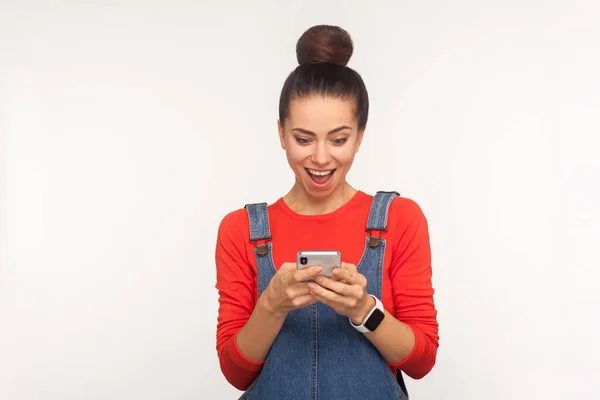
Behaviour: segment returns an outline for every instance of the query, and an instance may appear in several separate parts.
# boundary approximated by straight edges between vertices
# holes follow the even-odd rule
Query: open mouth
[[[306,170],[308,174],[314,183],[320,185],[324,184],[330,180],[336,170],[335,169],[322,171],[315,170],[306,168]]]

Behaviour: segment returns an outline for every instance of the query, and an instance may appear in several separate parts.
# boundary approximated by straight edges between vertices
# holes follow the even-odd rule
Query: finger
[[[333,271],[333,276],[338,279],[345,281],[349,284],[352,285],[360,284],[364,284],[366,280],[363,275],[357,272],[355,268],[353,269],[347,268],[341,267],[343,268],[335,268]]]
[[[337,293],[343,296],[346,296],[350,294],[350,286],[335,279],[331,279],[326,277],[320,276],[315,277],[315,281],[321,286]]]
[[[314,302],[319,302],[323,304],[327,305],[333,308],[334,308],[334,303],[327,298],[323,296],[316,292],[311,291],[311,297],[316,301]]]
[[[335,280],[335,281],[340,282],[346,285],[350,284],[345,280],[341,278],[336,277],[338,276],[333,275],[330,279]]]
[[[302,308],[313,304],[317,302],[318,300],[313,296],[310,293],[305,295],[297,297],[292,301],[294,307],[298,308]]]
[[[319,301],[324,302],[329,305],[334,304],[345,305],[345,298],[337,293],[330,290],[315,283],[310,283],[307,285],[310,290],[311,295],[318,297]]]
[[[313,277],[317,275],[322,272],[323,268],[320,266],[313,266],[311,267],[298,270],[294,273],[294,279],[299,282],[306,280],[308,278]]]
[[[316,301],[321,303],[330,307],[339,313],[341,309],[345,308],[345,306],[330,295],[328,294],[333,293],[334,296],[339,296],[324,288],[319,289],[311,291],[311,295]]]
[[[357,269],[356,265],[350,263],[342,262],[341,264],[341,268],[345,270],[354,271],[355,271],[356,273]]]
[[[292,298],[302,297],[303,296],[310,295],[310,290],[307,286],[306,283],[300,282],[301,283],[294,284],[292,294],[293,292]]]

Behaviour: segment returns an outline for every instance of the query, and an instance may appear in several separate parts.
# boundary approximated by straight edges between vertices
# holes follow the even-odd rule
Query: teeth
[[[329,175],[333,170],[325,171],[317,171],[309,169],[308,170],[309,172],[314,175],[321,176]]]

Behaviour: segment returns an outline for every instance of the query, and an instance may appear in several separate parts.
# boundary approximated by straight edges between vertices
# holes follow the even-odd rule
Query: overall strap
[[[385,231],[387,230],[389,206],[394,198],[401,195],[395,191],[378,191],[373,198],[367,222],[366,229],[370,234],[369,246],[374,248],[378,246],[380,241],[379,237],[372,236],[371,231]]]
[[[250,230],[250,242],[267,241],[271,239],[268,211],[268,207],[267,203],[254,203],[250,204],[246,204],[244,207],[248,215]],[[257,245],[257,255],[264,256],[267,252],[266,244]]]
[[[388,225],[388,213],[390,205],[394,198],[401,195],[395,191],[378,191],[373,198],[369,214],[366,229],[369,233],[369,245],[372,249],[378,247],[381,239],[372,235],[372,231],[387,231]],[[408,391],[401,371],[397,370],[396,380],[404,392],[408,397]]]
[[[400,195],[397,191],[378,191],[375,195],[372,202],[368,220],[367,223],[367,231],[374,230],[379,230],[383,231],[387,230],[388,210],[391,203],[394,198]]]

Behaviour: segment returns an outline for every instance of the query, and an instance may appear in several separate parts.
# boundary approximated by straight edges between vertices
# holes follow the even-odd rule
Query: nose
[[[325,165],[329,163],[331,159],[331,155],[328,148],[327,144],[323,143],[319,143],[316,148],[315,152],[313,154],[313,162],[318,165]]]

